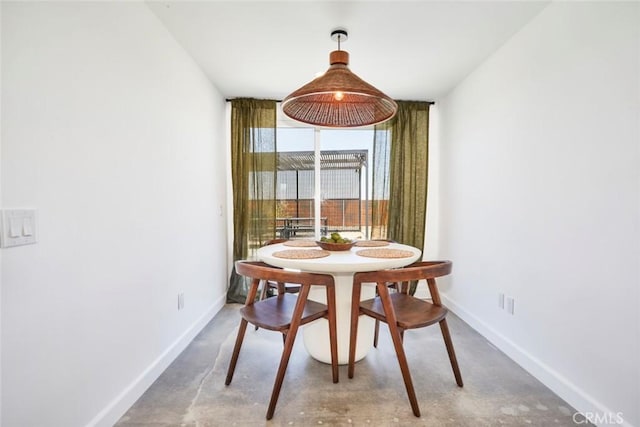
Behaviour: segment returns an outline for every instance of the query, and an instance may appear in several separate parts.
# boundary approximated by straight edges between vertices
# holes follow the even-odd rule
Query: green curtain
[[[275,237],[277,157],[276,136],[276,101],[249,99],[231,100],[231,148],[234,225],[233,260],[248,259],[254,258],[256,250],[266,241]],[[248,289],[248,284],[243,277],[237,274],[234,267],[231,275],[226,301],[244,303]]]
[[[372,207],[372,237],[391,239],[401,243],[423,249],[425,233],[426,207],[428,172],[428,139],[430,102],[408,101],[398,101],[398,113],[390,120],[375,127],[374,137],[372,186],[373,190]],[[414,285],[411,291],[415,291]]]

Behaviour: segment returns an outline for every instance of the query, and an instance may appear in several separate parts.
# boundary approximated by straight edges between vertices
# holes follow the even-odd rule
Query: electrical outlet
[[[182,310],[184,307],[184,293],[182,292],[180,293],[178,293],[178,310]]]
[[[505,307],[505,297],[504,293],[500,293],[498,297],[498,306],[500,309],[504,309]]]
[[[506,303],[505,306],[507,313],[514,315],[514,309],[515,301],[513,297],[509,296],[507,296],[505,302]]]

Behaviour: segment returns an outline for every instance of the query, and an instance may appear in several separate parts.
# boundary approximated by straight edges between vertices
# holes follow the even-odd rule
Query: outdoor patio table
[[[258,259],[268,264],[279,267],[311,272],[330,274],[334,277],[336,289],[337,329],[338,359],[340,364],[348,364],[348,359],[350,328],[350,317],[353,275],[357,272],[374,271],[385,269],[402,267],[411,264],[420,258],[422,252],[418,249],[410,246],[391,243],[383,249],[407,251],[407,256],[396,258],[381,258],[360,256],[357,252],[374,248],[355,246],[347,251],[332,251],[328,257],[309,259],[292,259],[273,256],[277,252],[294,249],[281,243],[265,246],[259,249],[257,253]],[[321,362],[330,363],[330,357],[328,333],[328,322],[324,319],[320,319],[303,327],[303,337],[305,348],[312,357]],[[374,319],[364,316],[359,321],[356,361],[363,359],[373,345]],[[326,304],[326,296],[323,289],[313,287],[308,298]],[[375,284],[363,285],[361,299],[367,299],[375,297]],[[302,250],[321,250],[317,248],[305,248]]]

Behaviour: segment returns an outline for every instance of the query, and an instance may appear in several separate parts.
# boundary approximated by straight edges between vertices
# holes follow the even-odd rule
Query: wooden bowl
[[[353,247],[355,243],[354,241],[347,243],[334,243],[328,242],[316,241],[317,245],[321,247],[322,249],[330,251],[345,251],[349,250]]]

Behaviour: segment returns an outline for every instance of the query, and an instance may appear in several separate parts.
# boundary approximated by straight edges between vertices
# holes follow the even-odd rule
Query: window
[[[276,232],[280,238],[311,238],[333,232],[339,232],[348,237],[367,238],[370,233],[371,172],[369,167],[373,143],[373,129],[325,129],[278,127],[277,132],[278,168],[276,188],[277,210]],[[318,175],[321,179],[316,183]]]

